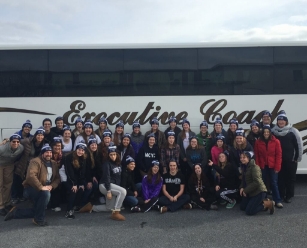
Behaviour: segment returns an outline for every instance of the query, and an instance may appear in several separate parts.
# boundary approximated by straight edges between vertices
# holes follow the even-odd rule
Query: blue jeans
[[[137,205],[138,203],[138,199],[136,197],[132,196],[126,196],[124,200],[124,204],[126,204],[130,206],[131,207],[133,207]]]
[[[45,210],[47,206],[50,199],[50,191],[43,190],[39,191],[31,187],[28,187],[24,189],[24,193],[23,195],[24,197],[33,201],[33,206],[32,208],[22,209],[18,209],[15,211],[14,218],[18,219],[29,218],[34,218],[36,221],[41,222],[45,220]]]
[[[11,189],[11,198],[14,199],[22,198],[23,196],[23,192],[24,188],[22,184],[23,180],[20,176],[14,173],[13,177],[13,181]]]
[[[177,200],[176,202],[172,202],[165,196],[161,196],[159,199],[159,205],[164,206],[165,206],[172,212],[176,211],[181,208],[187,203],[190,201],[190,196],[187,194],[182,194]]]
[[[242,197],[242,202],[241,200],[240,208],[241,210],[246,212],[247,215],[254,215],[264,209],[263,200],[264,200],[266,196],[266,192],[262,192],[257,195],[252,197]]]
[[[272,197],[276,204],[281,202],[281,199],[278,187],[278,173],[275,173],[274,169],[267,166],[265,166],[263,170],[262,168],[262,177],[264,182],[266,181],[267,177],[268,176],[269,176],[272,193]]]

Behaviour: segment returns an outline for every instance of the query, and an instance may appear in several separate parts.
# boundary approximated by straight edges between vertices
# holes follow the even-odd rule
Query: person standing
[[[269,177],[270,184],[272,192],[272,196],[276,207],[281,208],[283,207],[280,196],[278,188],[278,174],[281,168],[282,152],[281,146],[279,140],[275,138],[275,136],[271,134],[271,129],[269,125],[264,125],[262,129],[262,133],[260,137],[255,144],[255,150],[254,148],[255,154],[256,164],[261,168],[263,181],[266,182],[267,177]]]
[[[209,160],[211,157],[211,141],[211,137],[208,131],[208,124],[205,120],[200,123],[200,133],[196,135],[198,142],[198,144],[204,147],[206,151],[207,157]]]
[[[74,125],[75,123],[75,128],[72,132],[76,138],[78,136],[82,133],[83,133],[84,129],[83,131],[83,122],[81,118],[79,117],[78,117],[75,122]]]
[[[57,134],[52,131],[51,132],[52,123],[51,119],[47,118],[45,118],[42,123],[44,130],[45,130],[44,135],[44,143],[52,144],[50,143],[53,142],[53,138],[57,136]]]
[[[165,136],[163,132],[159,130],[159,121],[155,116],[150,122],[151,126],[151,130],[150,130],[145,133],[145,137],[147,137],[151,134],[154,134],[155,138],[155,143],[160,151],[162,147],[165,142]]]
[[[95,132],[99,137],[102,141],[103,137],[103,132],[108,129],[108,122],[106,118],[105,117],[101,117],[98,122],[99,127],[95,130]]]
[[[0,146],[0,215],[4,216],[7,214],[7,210],[10,206],[11,193],[11,189],[13,181],[14,167],[14,162],[19,159],[23,152],[24,148],[20,143],[21,136],[17,134],[14,134],[10,136],[9,142],[7,142],[3,145]]]
[[[278,180],[278,184],[280,196],[286,203],[290,203],[294,195],[295,183],[296,179],[297,163],[301,161],[303,152],[303,144],[301,136],[298,130],[290,125],[287,117],[285,112],[281,111],[277,118],[277,125],[272,128],[272,132],[275,136],[280,142],[282,150],[282,162]]]
[[[23,123],[22,128],[19,132],[16,133],[21,136],[21,140],[22,139],[33,137],[32,133],[31,135],[30,133],[32,129],[32,125],[30,120],[26,120],[26,121],[27,122]]]
[[[31,160],[29,165],[26,178],[23,183],[24,187],[24,197],[30,199],[33,203],[32,208],[26,208],[20,209],[15,207],[5,216],[4,220],[7,221],[13,219],[33,218],[33,224],[43,227],[48,225],[45,219],[45,211],[49,201],[51,193],[51,191],[57,188],[60,182],[60,178],[59,174],[58,165],[51,159],[52,155],[52,148],[47,144],[42,147],[40,156],[35,158]]]
[[[131,134],[131,144],[133,148],[135,153],[135,157],[137,157],[137,155],[141,147],[143,146],[145,137],[144,136],[141,132],[140,129],[141,127],[139,122],[138,121],[134,121],[132,127],[133,130]]]
[[[168,131],[169,133],[171,131],[175,133],[175,141],[177,145],[177,138],[179,134],[181,131],[181,130],[177,125],[177,120],[174,116],[170,116],[172,117],[169,117],[169,122],[168,120],[169,126],[164,132],[164,133],[166,140],[168,136]]]
[[[179,145],[176,144],[175,139],[175,132],[171,131],[169,131],[167,135],[167,139],[161,150],[161,165],[163,169],[162,173],[164,174],[167,173],[167,165],[169,164],[170,160],[175,160],[179,166],[180,149]]]

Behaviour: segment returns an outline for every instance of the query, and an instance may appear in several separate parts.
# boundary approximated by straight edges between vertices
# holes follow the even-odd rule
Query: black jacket
[[[212,167],[220,174],[220,178],[216,177],[216,182],[215,184],[220,186],[220,188],[235,189],[237,189],[239,185],[238,184],[238,168],[231,164],[232,163],[227,163],[225,167],[223,169],[217,165],[213,165]]]
[[[137,191],[136,187],[134,183],[134,171],[131,171],[127,169],[125,169],[122,171],[121,178],[121,187],[125,188],[127,192],[127,196],[134,196],[134,191]]]
[[[121,183],[121,176],[122,170],[121,165],[116,165],[114,162],[108,161],[104,163],[102,167],[103,174],[101,179],[100,180],[100,184],[105,184],[105,187],[108,192],[110,189],[110,184],[112,183],[118,185],[122,184]]]
[[[79,168],[75,168],[73,164],[73,153],[72,153],[65,156],[62,159],[61,165],[62,164],[64,164],[67,177],[67,183],[71,184],[73,186],[86,186],[86,185],[89,181],[87,180],[88,178],[87,172],[88,174],[86,159],[84,160],[81,158],[79,158]]]
[[[152,162],[153,160],[157,160],[160,161],[160,159],[159,150],[157,145],[155,145],[151,148],[145,143],[143,147],[139,150],[139,152],[137,156],[137,162],[136,160],[137,169],[147,173],[148,171],[152,166]]]

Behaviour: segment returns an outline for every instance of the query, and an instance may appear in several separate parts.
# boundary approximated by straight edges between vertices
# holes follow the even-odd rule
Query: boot
[[[270,199],[266,199],[264,200],[263,201],[264,209],[267,208],[269,210],[271,215],[274,214],[275,210],[274,204],[275,205],[274,201],[268,200]]]
[[[111,219],[120,221],[124,221],[125,219],[126,218],[122,215],[121,215],[119,210],[113,210],[112,212]]]
[[[81,213],[91,212],[90,213],[92,212],[92,208],[93,208],[92,204],[90,202],[88,203],[81,208],[80,208],[78,212]]]

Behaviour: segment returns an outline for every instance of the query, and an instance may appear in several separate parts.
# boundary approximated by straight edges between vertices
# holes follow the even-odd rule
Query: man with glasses
[[[14,166],[14,162],[19,159],[22,154],[24,147],[20,143],[21,136],[17,134],[12,134],[10,138],[6,143],[0,146],[0,215],[5,216],[11,207],[10,204],[11,187],[13,180]]]

